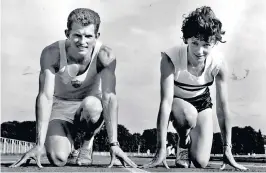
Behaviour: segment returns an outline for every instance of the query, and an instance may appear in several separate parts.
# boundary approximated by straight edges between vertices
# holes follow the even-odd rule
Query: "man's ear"
[[[99,31],[96,35],[96,39],[98,39],[100,37],[100,33]]]
[[[65,29],[65,35],[68,39],[69,37],[69,30],[67,29]]]

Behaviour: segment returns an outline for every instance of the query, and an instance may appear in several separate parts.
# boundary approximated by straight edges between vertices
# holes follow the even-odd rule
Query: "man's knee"
[[[68,154],[64,153],[66,152],[61,152],[47,151],[47,157],[50,163],[55,166],[61,167],[65,165],[66,165],[68,157]]]
[[[82,110],[83,108],[82,114],[86,114],[84,115],[82,116],[89,116],[88,118],[92,123],[96,123],[98,121],[103,110],[101,100],[93,96],[88,96],[90,97],[86,97],[83,101],[83,105]]]
[[[70,153],[73,149],[73,140],[71,135],[67,131],[69,131],[66,126],[61,126],[61,130],[59,127],[60,127],[60,124],[57,124],[59,130],[57,130],[62,132],[59,133],[55,133],[58,135],[52,134],[46,136],[45,147],[46,152],[47,156],[48,159],[51,164],[57,166],[64,166],[67,162],[68,157]],[[49,130],[55,130],[51,128],[53,127],[53,125]],[[62,131],[64,131],[66,132],[64,134]]]

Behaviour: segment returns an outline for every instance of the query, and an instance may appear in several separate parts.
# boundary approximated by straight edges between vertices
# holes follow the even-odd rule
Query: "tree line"
[[[247,153],[265,154],[264,145],[266,141],[266,137],[262,135],[261,131],[255,131],[251,126],[247,126],[243,128],[239,127],[232,127],[232,150],[233,154],[249,154]],[[148,149],[152,153],[154,153],[156,149],[157,135],[156,128],[144,130],[142,134],[136,133],[131,134],[127,128],[119,123],[118,128],[118,140],[122,149],[127,152],[147,152]],[[5,122],[1,124],[1,137],[3,137],[26,141],[35,142],[36,136],[36,125],[35,121],[25,121],[23,122],[14,121],[10,122]],[[107,133],[106,128],[103,126],[99,133],[95,136],[94,149],[96,151],[109,151],[109,145]],[[214,133],[213,135],[212,154],[222,154],[223,149],[222,138],[220,133]],[[85,133],[83,129],[77,129],[76,134],[74,141],[75,148],[79,148],[82,144]],[[168,132],[167,135],[168,146],[175,148],[178,140],[178,136],[177,133]]]

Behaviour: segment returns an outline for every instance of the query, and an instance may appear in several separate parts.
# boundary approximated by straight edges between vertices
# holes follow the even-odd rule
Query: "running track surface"
[[[31,161],[30,165],[26,166],[22,166],[18,168],[8,168],[8,166],[15,162],[21,156],[3,155],[1,157],[1,172],[148,172],[146,173],[153,172],[220,172],[219,168],[222,162],[218,161],[210,161],[208,166],[204,169],[197,169],[192,166],[192,168],[184,169],[174,167],[174,159],[167,159],[168,164],[171,169],[170,170],[166,169],[161,165],[155,168],[143,169],[125,168],[120,165],[115,165],[112,169],[106,168],[110,161],[110,156],[94,156],[93,165],[89,166],[90,167],[85,166],[67,165],[63,167],[54,167],[50,165],[45,156],[42,160],[42,164],[45,168],[40,169],[36,166],[35,161]],[[266,163],[244,162],[238,162],[249,168],[248,172],[266,172]],[[137,165],[142,165],[149,162],[152,159],[150,158],[130,157]],[[229,166],[222,172],[236,172],[236,170]]]

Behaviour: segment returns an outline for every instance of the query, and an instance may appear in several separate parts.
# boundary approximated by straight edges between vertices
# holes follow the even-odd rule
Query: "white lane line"
[[[12,164],[16,162],[15,161],[1,161],[1,164],[10,164],[8,163]]]
[[[123,166],[123,169],[125,169],[133,173],[138,173],[139,172],[146,173],[150,173],[150,172],[137,168],[124,168]],[[1,164],[12,164],[16,162],[17,161],[1,161]],[[117,164],[113,164],[117,166],[122,166],[121,162],[120,165],[118,162]]]
[[[136,168],[123,168],[129,171],[135,173],[133,172],[138,172],[149,173],[151,173],[142,169]],[[246,167],[261,168],[266,168],[266,165],[262,165],[246,164],[240,164]],[[1,161],[1,164],[11,164],[15,163],[15,161]],[[222,161],[221,163],[210,162],[209,164],[218,165],[222,165]]]
[[[142,169],[136,168],[123,168],[133,173],[139,173],[137,172],[147,173],[151,173]]]
[[[246,167],[261,168],[266,168],[266,164],[264,163],[260,163],[264,165],[247,164],[242,164],[240,161],[240,164]],[[209,164],[218,165],[222,165],[222,162],[216,163],[218,162],[209,162]],[[169,160],[166,161],[170,161],[171,162],[172,161],[173,162],[175,161]],[[251,163],[253,162],[248,162]]]
[[[136,168],[126,167],[126,168],[122,166],[121,162],[117,159],[116,159],[114,163],[114,165],[119,166],[120,166],[124,169],[126,169],[126,170],[131,172],[134,173],[140,172],[145,173],[151,173],[149,172],[148,172],[142,169]]]
[[[123,166],[123,169],[125,169],[130,172],[133,173],[140,173],[138,172],[146,173],[150,173],[150,172],[137,168],[124,168]],[[15,161],[1,161],[1,164],[11,164],[15,163]],[[117,165],[121,166],[123,165],[118,163],[114,165],[119,166]]]
[[[251,164],[253,165],[248,164],[250,165],[246,164],[240,164],[246,167],[250,167],[261,168],[266,168],[266,165],[257,165]],[[218,163],[210,162],[210,164],[218,165],[222,165],[222,161],[221,163]]]

